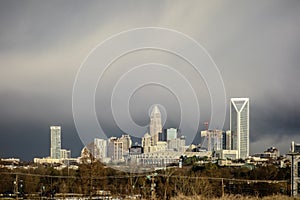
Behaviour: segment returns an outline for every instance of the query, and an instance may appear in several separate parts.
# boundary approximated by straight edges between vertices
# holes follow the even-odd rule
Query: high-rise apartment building
[[[123,142],[119,141],[119,139],[115,137],[111,137],[110,139],[109,137],[108,144],[108,156],[111,160],[111,161],[115,162],[113,161],[122,161],[124,160],[123,155]]]
[[[232,149],[234,150],[238,150],[238,158],[246,159],[249,155],[249,98],[231,98],[230,111],[230,126],[232,142]]]
[[[161,117],[161,113],[157,105],[155,105],[151,112],[150,119],[150,133],[152,141],[153,142],[151,142],[153,146],[157,145],[157,144],[159,137],[159,133],[162,133],[162,126]]]
[[[50,157],[54,159],[60,159],[61,157],[61,127],[59,126],[50,126],[51,143],[50,152]]]

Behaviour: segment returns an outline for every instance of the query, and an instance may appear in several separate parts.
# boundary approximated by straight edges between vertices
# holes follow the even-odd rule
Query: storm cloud
[[[94,47],[112,35],[128,29],[143,27],[160,27],[173,29],[188,35],[204,46],[218,67],[223,79],[227,95],[227,104],[231,97],[250,97],[250,152],[255,153],[263,150],[270,146],[277,146],[283,153],[288,151],[291,140],[300,141],[300,91],[299,86],[300,64],[300,25],[300,1],[228,1],[224,2],[172,1],[155,2],[145,1],[34,1],[27,0],[23,1],[0,1],[0,8],[0,135],[0,157],[17,157],[28,160],[34,157],[49,156],[49,125],[62,125],[62,148],[71,149],[73,156],[78,156],[83,145],[80,140],[75,127],[72,114],[72,93],[76,75],[83,61]],[[210,97],[203,79],[195,77],[188,64],[166,53],[149,50],[133,53],[111,66],[97,88],[96,105],[99,122],[108,135],[120,135],[121,131],[114,121],[110,108],[110,94],[116,80],[125,71],[125,67],[135,63],[155,61],[172,65],[179,64],[197,91],[200,104],[201,117],[199,123],[199,130],[204,129],[203,122],[210,119]],[[147,86],[136,92],[129,103],[132,118],[138,124],[146,126],[149,120],[148,107],[156,103],[163,104],[168,114],[168,118],[165,127],[175,127],[180,123],[180,113],[179,104],[175,97],[168,91],[156,86]],[[227,116],[223,129],[229,129],[229,105],[227,105]]]

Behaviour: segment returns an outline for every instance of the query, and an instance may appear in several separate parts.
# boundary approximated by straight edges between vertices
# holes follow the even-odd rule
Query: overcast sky
[[[76,131],[72,114],[72,91],[76,76],[81,64],[94,47],[109,37],[122,31],[142,27],[159,27],[172,29],[183,33],[193,38],[206,49],[217,66],[223,79],[228,103],[231,97],[250,97],[250,153],[262,151],[271,146],[279,147],[281,152],[287,152],[291,141],[300,142],[300,89],[299,85],[300,65],[300,1],[215,1],[52,1],[32,1],[0,0],[0,157],[17,157],[27,160],[37,157],[49,156],[50,142],[49,125],[62,125],[62,147],[72,151],[73,156],[78,156],[83,145]],[[119,61],[112,65],[98,85],[96,97],[96,106],[99,122],[107,135],[120,135],[121,131],[114,121],[110,109],[110,94],[119,76],[137,63],[148,63],[152,61],[164,63],[179,70],[184,68],[185,74],[196,90],[201,114],[199,130],[204,129],[203,122],[210,120],[210,97],[203,79],[194,77],[187,64],[166,52],[147,50],[126,55]],[[147,125],[149,121],[148,110],[150,106],[157,103],[163,105],[168,117],[164,128],[180,126],[180,110],[178,101],[170,91],[156,85],[149,85],[140,89],[132,96],[129,107],[132,119],[139,125]],[[224,130],[229,128],[229,113],[227,112]]]

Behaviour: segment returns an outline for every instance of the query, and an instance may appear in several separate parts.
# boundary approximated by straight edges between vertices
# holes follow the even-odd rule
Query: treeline
[[[0,193],[4,193],[10,191],[15,193],[16,187],[20,194],[36,194],[49,197],[54,196],[58,193],[78,193],[87,196],[91,196],[95,195],[101,191],[109,191],[113,195],[123,196],[130,195],[140,195],[146,199],[151,197],[151,191],[155,188],[155,194],[158,199],[168,199],[179,194],[188,196],[195,195],[203,195],[207,197],[217,197],[226,194],[238,194],[245,195],[264,196],[276,194],[289,194],[290,184],[289,186],[290,172],[289,168],[279,168],[273,165],[252,168],[244,167],[219,167],[217,164],[209,163],[201,165],[194,163],[187,165],[180,169],[176,167],[163,170],[157,171],[157,175],[149,178],[149,174],[139,174],[127,173],[107,167],[97,161],[92,162],[84,162],[80,164],[78,170],[65,168],[62,170],[55,170],[52,166],[37,165],[36,168],[10,170],[2,168],[0,172]]]

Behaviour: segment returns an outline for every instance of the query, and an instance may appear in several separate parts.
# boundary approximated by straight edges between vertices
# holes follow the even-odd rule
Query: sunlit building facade
[[[231,98],[230,111],[230,125],[232,145],[232,150],[238,150],[238,158],[246,159],[249,155],[249,98]]]
[[[61,157],[61,127],[59,126],[50,126],[51,143],[50,152],[50,157],[54,159],[60,159]]]
[[[94,157],[99,160],[102,161],[107,157],[107,140],[96,138],[94,140]]]
[[[162,133],[162,128],[161,113],[157,105],[155,105],[151,112],[150,119],[150,125],[149,129],[150,129],[151,140],[151,145],[153,146],[157,145],[157,143],[159,140],[159,133]]]

